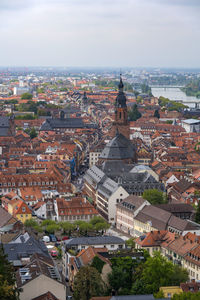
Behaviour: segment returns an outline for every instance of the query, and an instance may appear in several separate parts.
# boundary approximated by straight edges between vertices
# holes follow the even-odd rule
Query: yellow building
[[[32,213],[27,204],[21,200],[17,199],[13,199],[15,200],[11,200],[8,204],[8,212],[12,215],[18,219],[23,223],[27,220],[31,219],[32,215]]]
[[[174,294],[179,294],[183,292],[181,288],[178,286],[169,286],[165,287],[160,287],[160,292],[161,290],[164,294],[164,296],[165,298],[169,298],[173,297]]]

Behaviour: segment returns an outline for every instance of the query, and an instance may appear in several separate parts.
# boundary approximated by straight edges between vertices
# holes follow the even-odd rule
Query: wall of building
[[[49,291],[53,294],[59,299],[62,300],[66,300],[66,293],[65,286],[55,280],[49,278],[43,275],[40,275],[40,276],[29,282],[23,286],[23,291],[24,292],[20,293],[20,300],[27,300],[32,299],[48,292]]]

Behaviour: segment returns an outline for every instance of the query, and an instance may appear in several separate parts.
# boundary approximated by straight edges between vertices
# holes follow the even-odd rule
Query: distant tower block
[[[114,121],[112,126],[111,133],[114,138],[116,131],[117,129],[118,131],[118,132],[122,134],[127,138],[129,139],[130,137],[130,127],[128,119],[128,115],[126,101],[126,97],[123,90],[124,87],[121,75],[120,73],[120,82],[118,86],[119,87],[119,91],[117,97],[116,96],[115,109],[115,121]]]

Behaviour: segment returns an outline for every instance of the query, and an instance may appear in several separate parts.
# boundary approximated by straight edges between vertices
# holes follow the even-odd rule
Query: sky
[[[100,67],[165,67],[200,68],[200,0],[0,0],[0,66],[49,66]]]

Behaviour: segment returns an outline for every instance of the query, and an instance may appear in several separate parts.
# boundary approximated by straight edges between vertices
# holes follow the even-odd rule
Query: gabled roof
[[[115,137],[107,144],[106,145],[100,156],[100,158],[105,159],[112,159],[110,160],[119,159],[133,159],[135,155],[135,147],[125,136],[120,133],[117,133]]]
[[[142,246],[143,247],[150,247],[161,246],[163,242],[164,243],[167,243],[172,242],[175,238],[175,233],[172,233],[166,230],[162,230],[160,231],[152,231],[139,237],[136,239],[136,243]]]
[[[13,263],[14,266],[20,266],[22,265],[21,260],[21,258],[25,258],[29,257],[35,253],[42,254],[45,256],[49,257],[48,250],[43,242],[40,242],[35,239],[32,237],[30,237],[25,243],[21,242],[22,243],[14,243],[4,244],[3,246],[5,254],[8,256],[8,260]]]
[[[25,267],[21,268],[16,272],[17,286],[18,288],[23,286],[36,278],[41,275],[45,275],[53,280],[57,280],[58,282],[62,283],[62,280],[60,275],[57,269],[57,267],[55,267],[54,263],[51,257],[47,257],[37,253],[33,255],[32,254],[30,261]]]
[[[123,244],[125,243],[124,240],[118,237],[114,236],[100,236],[98,237],[83,237],[73,238],[66,241],[65,242],[66,247],[76,246],[81,245],[91,245],[114,244]]]
[[[11,215],[5,210],[1,207],[0,208],[0,228],[8,224],[8,223],[12,218],[17,222],[17,220],[12,217],[14,216]]]
[[[59,300],[55,295],[48,291],[48,292],[32,299],[30,300]]]

